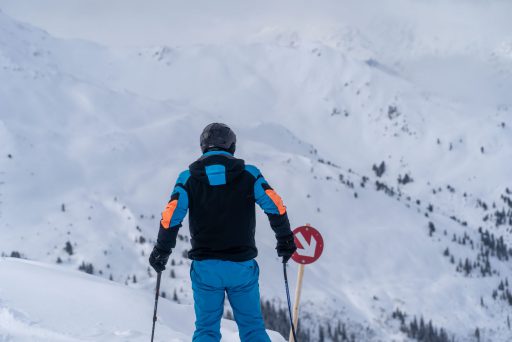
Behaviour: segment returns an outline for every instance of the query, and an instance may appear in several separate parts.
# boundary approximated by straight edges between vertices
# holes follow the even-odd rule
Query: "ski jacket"
[[[175,247],[177,234],[188,211],[189,215],[189,224],[192,248],[188,253],[189,258],[194,260],[217,259],[235,261],[245,261],[257,257],[257,249],[255,243],[255,203],[259,205],[267,215],[277,238],[291,234],[290,226],[286,209],[279,195],[275,192],[255,166],[245,164],[244,160],[236,158],[226,151],[209,151],[188,167],[190,168],[179,175],[161,219],[157,243],[157,248],[168,252]]]

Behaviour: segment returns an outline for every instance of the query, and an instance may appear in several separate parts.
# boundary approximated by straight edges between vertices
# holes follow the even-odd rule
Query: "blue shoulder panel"
[[[181,172],[176,182],[176,184],[180,184],[185,185],[191,174],[189,170],[184,170],[186,171]]]
[[[245,165],[245,170],[251,174],[254,178],[258,178],[261,174],[260,170],[255,166],[251,165]]]
[[[181,223],[187,214],[188,206],[188,196],[187,191],[184,187],[190,177],[190,170],[185,170],[179,175],[173,190],[171,196],[175,194],[179,194],[178,200],[178,204],[175,209],[171,219],[170,227],[174,227],[181,224]]]
[[[226,183],[226,169],[224,165],[216,164],[214,165],[210,165],[205,167],[206,172],[210,185],[214,186],[219,185],[225,185]]]
[[[265,213],[270,214],[279,214],[279,211],[276,205],[272,200],[266,193],[263,187],[263,184],[268,184],[266,180],[262,176],[254,183],[254,192],[256,203],[262,208]]]
[[[176,209],[175,209],[170,222],[170,227],[174,227],[181,224],[187,213],[188,209],[188,205],[189,203],[187,191],[183,188],[179,186],[176,186],[173,193],[179,193],[178,201]]]
[[[276,205],[269,196],[265,192],[264,184],[268,187],[268,183],[263,176],[258,168],[252,165],[246,165],[245,170],[251,174],[256,180],[254,184],[254,195],[256,203],[263,209],[265,213],[270,214],[279,214],[279,211]]]

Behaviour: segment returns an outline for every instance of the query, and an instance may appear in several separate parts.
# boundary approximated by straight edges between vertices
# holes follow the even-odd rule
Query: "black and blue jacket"
[[[188,254],[189,258],[194,260],[215,259],[238,261],[250,260],[258,255],[255,243],[255,203],[259,205],[267,215],[277,238],[292,234],[285,206],[277,193],[273,190],[257,168],[244,162],[225,151],[209,151],[189,166],[189,170],[182,172],[179,176],[168,203],[162,214],[157,243],[157,248],[168,252],[175,247],[177,234],[188,211],[192,247]]]

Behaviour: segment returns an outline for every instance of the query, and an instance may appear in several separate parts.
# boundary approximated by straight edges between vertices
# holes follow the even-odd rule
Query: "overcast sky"
[[[109,45],[147,46],[148,45],[202,43],[221,41],[239,40],[256,35],[264,29],[273,28],[295,30],[308,33],[323,32],[340,25],[352,25],[364,31],[368,28],[397,25],[401,29],[405,28],[421,35],[435,35],[448,41],[473,39],[480,42],[503,39],[508,35],[512,40],[512,1],[506,0],[307,0],[260,0],[256,1],[224,0],[198,0],[184,1],[162,0],[0,0],[0,9],[14,17],[45,29],[55,36],[69,38],[81,38]]]

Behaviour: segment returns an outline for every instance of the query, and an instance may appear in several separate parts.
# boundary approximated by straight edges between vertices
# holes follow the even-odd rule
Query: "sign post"
[[[297,285],[295,293],[293,311],[293,323],[297,330],[299,309],[299,305],[303,279],[305,267],[305,265],[315,262],[319,258],[323,251],[324,243],[321,234],[314,228],[308,224],[304,226],[298,227],[293,231],[295,243],[297,246],[297,251],[292,255],[292,259],[299,264],[298,270]],[[292,333],[290,331],[289,342],[295,342]]]

